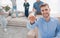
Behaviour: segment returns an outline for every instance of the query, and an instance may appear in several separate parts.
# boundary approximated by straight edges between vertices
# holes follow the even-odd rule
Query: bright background
[[[60,16],[60,3],[59,5],[60,0],[40,0],[43,1],[49,4],[49,5],[51,9],[51,16]],[[24,7],[23,6],[24,0],[17,0],[16,2],[17,6],[17,10],[20,11],[24,11]],[[12,4],[10,0],[0,0],[0,6],[4,6],[9,5],[12,9]],[[37,0],[28,0],[29,4],[30,2],[30,7],[29,11],[31,11],[33,7],[33,3]]]

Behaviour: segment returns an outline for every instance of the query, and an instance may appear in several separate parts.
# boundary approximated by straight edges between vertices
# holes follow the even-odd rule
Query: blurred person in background
[[[7,13],[5,13],[3,8],[5,7],[0,6],[0,23],[3,28],[3,29],[6,33],[7,29],[7,23],[8,23],[6,18],[5,15]]]
[[[28,17],[29,15],[29,8],[30,4],[26,1],[28,0],[23,0],[25,1],[23,5],[25,9],[25,16]]]
[[[12,4],[12,10],[11,17],[13,13],[16,13],[16,17],[18,17],[17,7],[16,2],[16,0],[11,0]]]
[[[41,15],[41,11],[40,4],[41,6],[44,2],[40,0],[35,0],[37,1],[33,4],[33,8],[32,11],[35,12],[35,15]]]

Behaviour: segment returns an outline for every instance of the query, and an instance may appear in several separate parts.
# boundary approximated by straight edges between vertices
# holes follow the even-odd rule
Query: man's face
[[[36,0],[38,2],[41,0]]]
[[[50,15],[50,10],[48,6],[43,6],[45,7],[41,7],[41,12],[44,18],[48,18]]]

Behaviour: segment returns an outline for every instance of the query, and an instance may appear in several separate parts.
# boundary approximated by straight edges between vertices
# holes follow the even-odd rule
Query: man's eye
[[[44,11],[43,9],[42,11]]]
[[[44,9],[47,11],[49,9]]]

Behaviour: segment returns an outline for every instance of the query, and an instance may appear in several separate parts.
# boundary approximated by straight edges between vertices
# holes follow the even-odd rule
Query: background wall
[[[49,4],[49,5],[51,9],[51,16],[60,16],[60,6],[59,2],[60,0],[40,0],[43,1]],[[24,7],[23,6],[24,0],[17,0],[16,2],[17,6],[17,10],[20,11],[24,11]],[[12,9],[12,4],[10,0],[1,0],[0,2],[0,6],[4,6],[9,5]],[[28,0],[29,4],[30,2],[30,7],[29,11],[31,11],[33,7],[33,3],[37,0]]]

